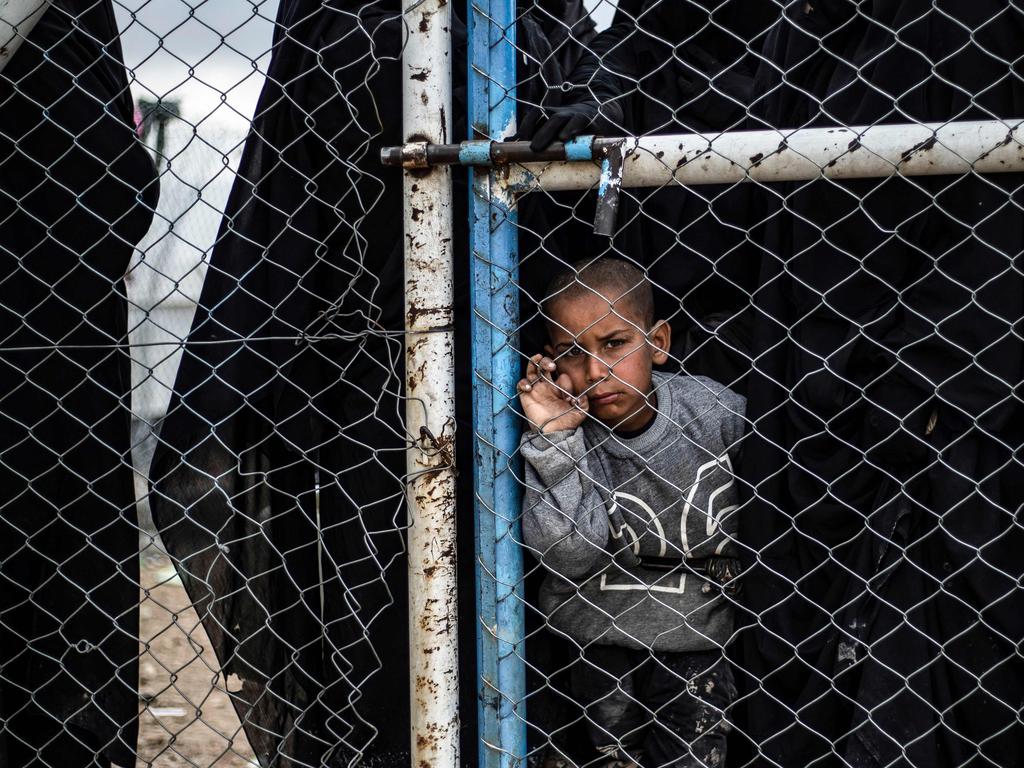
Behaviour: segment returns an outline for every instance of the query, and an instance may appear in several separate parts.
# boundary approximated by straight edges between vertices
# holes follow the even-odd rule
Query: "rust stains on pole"
[[[456,768],[459,764],[455,479],[454,468],[454,374],[451,173],[448,167],[422,168],[413,156],[404,162],[406,423],[411,443],[407,454],[409,530],[408,559],[410,629],[411,765],[415,768]],[[450,8],[447,0],[403,0],[406,38],[403,56],[403,114],[405,143],[417,146],[447,142],[450,134],[451,95]]]

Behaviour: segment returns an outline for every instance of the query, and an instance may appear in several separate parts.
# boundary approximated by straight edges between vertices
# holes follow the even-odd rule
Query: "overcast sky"
[[[114,0],[115,11],[121,31],[126,65],[134,76],[133,91],[137,97],[175,97],[181,100],[184,115],[195,121],[211,115],[219,121],[251,116],[267,64],[278,0],[195,0],[190,4],[184,0]],[[607,25],[614,11],[614,0],[584,0],[600,26]]]
[[[178,97],[185,112],[193,120],[217,110],[218,117],[225,116],[234,109],[247,115],[251,114],[266,68],[278,0],[198,0],[193,10],[184,0],[114,0],[115,11],[121,32],[126,66],[134,77],[133,88],[136,97]]]

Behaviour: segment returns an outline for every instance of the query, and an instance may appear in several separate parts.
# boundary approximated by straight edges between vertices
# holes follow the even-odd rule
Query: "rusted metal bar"
[[[381,150],[381,162],[384,166],[421,168],[437,165],[489,166],[520,162],[553,161],[562,160],[575,161],[592,159],[594,155],[593,145],[595,141],[593,136],[582,136],[565,143],[557,142],[541,152],[532,151],[528,142],[475,140],[465,141],[459,144],[447,144],[441,145],[418,142],[395,147],[386,147]],[[597,143],[612,143],[607,140],[599,139]]]
[[[407,168],[404,174],[406,382],[406,425],[411,441],[407,455],[409,528],[408,557],[410,635],[411,765],[420,768],[457,768],[459,764],[458,668],[457,639],[455,449],[452,222],[451,169],[441,166],[427,169]],[[451,91],[450,8],[447,0],[403,0],[403,10],[408,37],[403,54],[403,122],[406,145],[444,144],[450,135]]]
[[[620,143],[603,149],[603,156],[601,160],[601,172],[597,196],[594,227],[594,233],[611,237],[614,233],[619,203],[619,192],[621,187],[623,158],[623,147]]]
[[[810,180],[824,177],[837,179],[977,173],[1021,172],[1024,168],[1024,125],[1018,119],[985,121],[823,128],[644,137],[625,140],[622,186],[628,188],[731,183],[748,181],[769,182]],[[587,189],[600,183],[600,169],[595,164],[559,161],[511,166],[505,182],[517,195],[534,188],[552,191]]]
[[[522,768],[527,752],[525,657],[525,621],[523,587],[523,555],[521,527],[521,491],[518,446],[522,426],[515,408],[518,396],[516,385],[522,371],[519,350],[519,264],[517,206],[508,188],[500,182],[499,174],[492,171],[489,176],[489,207],[491,226],[487,255],[491,278],[490,302],[488,320],[491,329],[492,379],[489,389],[492,403],[491,434],[487,435],[495,453],[493,488],[494,497],[495,603],[497,650],[498,726],[498,765],[502,768]],[[488,138],[503,142],[516,133],[517,0],[490,0],[489,7]]]
[[[477,575],[479,698],[479,768],[521,768],[526,754],[523,564],[520,525],[520,490],[517,450],[521,427],[514,407],[520,368],[518,352],[518,229],[514,196],[486,166],[510,162],[529,151],[528,145],[504,141],[516,131],[516,0],[471,0],[469,25],[471,65],[469,73],[470,134],[478,139],[459,146],[458,161],[471,167],[471,258],[473,297],[474,426]],[[572,157],[575,151],[590,153],[589,138],[552,149],[554,157]]]
[[[538,188],[552,191],[590,188],[600,183],[601,168],[594,161],[601,161],[613,145],[624,147],[623,187],[661,186],[675,182],[683,185],[716,184],[744,181],[795,181],[819,178],[857,178],[951,174],[1017,172],[1024,170],[1024,119],[937,123],[752,131],[717,134],[687,134],[616,138],[583,137],[565,144],[555,144],[540,153],[532,153],[527,142],[465,142],[461,145],[427,146],[423,155],[425,164],[511,165],[506,185],[515,192]],[[402,146],[381,151],[388,164],[400,164]]]
[[[52,0],[4,0],[0,5],[0,71],[2,71],[50,5]]]
[[[497,631],[495,507],[494,481],[498,456],[493,439],[493,406],[491,389],[494,376],[491,313],[492,276],[489,257],[491,222],[490,194],[492,175],[488,167],[469,167],[470,186],[469,204],[471,295],[471,356],[473,369],[474,523],[475,553],[476,625],[478,721],[477,768],[498,768],[500,751]],[[467,22],[470,61],[468,74],[469,110],[468,135],[478,137],[480,144],[489,145],[490,115],[489,92],[490,46],[489,37],[490,17],[489,0],[470,0]]]

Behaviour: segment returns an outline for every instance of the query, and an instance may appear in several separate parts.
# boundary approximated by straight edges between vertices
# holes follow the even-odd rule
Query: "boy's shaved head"
[[[541,310],[551,322],[556,307],[564,301],[578,299],[593,299],[603,295],[615,304],[615,311],[620,314],[627,312],[645,329],[650,329],[654,321],[654,305],[652,288],[644,272],[628,261],[610,257],[601,257],[575,261],[557,273],[548,284]]]

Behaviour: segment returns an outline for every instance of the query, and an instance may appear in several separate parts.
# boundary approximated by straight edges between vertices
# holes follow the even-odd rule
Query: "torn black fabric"
[[[271,62],[190,332],[150,475],[154,518],[217,652],[224,679],[257,757],[264,765],[408,765],[409,746],[404,483],[406,438],[401,423],[403,298],[402,173],[379,165],[379,148],[401,143],[401,20],[397,2],[288,0],[279,9]],[[561,77],[559,62],[574,58],[565,30],[591,28],[579,0],[532,9],[520,20],[519,37],[528,65],[524,92]],[[459,321],[466,324],[465,185],[455,186]],[[452,139],[466,136],[465,74],[457,70]],[[459,541],[473,541],[472,499],[463,484]],[[465,29],[458,4],[451,20],[455,61],[465,61]],[[473,691],[472,623],[468,621],[462,673],[466,691]],[[462,595],[473,596],[472,555],[461,558]],[[467,380],[460,386],[460,408],[470,402]]]
[[[1024,631],[1020,557],[1024,470],[1019,453],[1024,427],[1021,407],[1024,225],[1020,175],[969,176],[804,182],[775,186],[786,204],[768,207],[756,296],[748,417],[753,424],[744,449],[743,479],[750,496],[741,516],[741,539],[750,559],[744,598],[752,623],[742,634],[741,663],[749,693],[739,722],[766,765],[932,766],[1013,765],[1024,760],[1020,709],[1024,701],[1024,670],[1018,646]],[[1024,104],[1019,62],[1024,51],[1024,13],[1001,2],[930,2],[818,3],[792,3],[767,40],[756,93],[755,127],[854,126],[901,122],[1020,118]]]
[[[124,276],[136,243],[148,229],[157,193],[154,165],[132,129],[133,108],[111,3],[54,0],[0,76],[0,538],[0,764],[22,766],[40,757],[49,766],[126,765],[135,763],[138,708],[138,532],[130,451],[130,385]]]

